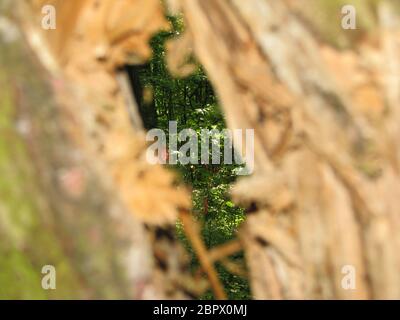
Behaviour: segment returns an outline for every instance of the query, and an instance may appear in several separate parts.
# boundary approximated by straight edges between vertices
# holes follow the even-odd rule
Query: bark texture
[[[159,167],[149,168],[143,152],[145,143],[140,121],[130,117],[126,104],[134,104],[126,89],[126,79],[116,71],[124,56],[123,42],[124,28],[116,35],[116,51],[107,51],[108,40],[103,39],[105,10],[111,5],[110,1],[97,7],[94,1],[34,1],[16,3],[17,15],[7,14],[13,2],[3,3],[1,57],[2,154],[1,227],[5,255],[0,261],[5,283],[0,291],[3,298],[127,298],[144,299],[181,298],[186,297],[176,287],[184,286],[185,273],[177,270],[183,264],[182,251],[164,239],[160,239],[157,254],[174,266],[165,277],[154,265],[151,235],[145,230],[144,225],[165,225],[177,219],[177,206],[184,209],[190,202],[183,189],[170,188],[171,192],[164,192],[165,185],[174,183],[172,175]],[[151,33],[166,25],[158,2],[155,6],[146,1],[138,1],[142,8],[148,5],[149,15],[138,14],[136,6],[132,12],[137,14],[137,23],[151,31],[138,32],[138,40],[132,40],[138,56],[142,59],[150,54],[147,42]],[[42,9],[43,4],[53,4],[57,8],[59,28],[53,33],[42,30]],[[58,273],[57,290],[48,292],[41,289],[41,268],[48,264],[54,265]],[[117,13],[125,9],[116,6]]]
[[[230,128],[254,128],[256,137],[255,148],[256,167],[253,177],[242,179],[235,188],[234,195],[239,203],[257,209],[247,220],[241,232],[249,267],[254,297],[260,299],[285,299],[289,298],[328,299],[400,298],[399,203],[400,195],[399,162],[399,83],[400,79],[399,58],[399,16],[393,1],[354,2],[360,13],[370,12],[371,20],[357,31],[335,33],[346,44],[342,48],[331,39],[333,32],[325,25],[341,26],[341,1],[328,8],[334,18],[322,23],[326,30],[318,27],[319,20],[310,12],[324,12],[323,1],[272,1],[265,0],[235,1],[194,0],[181,2],[195,53],[206,68],[218,92]],[[355,268],[356,289],[346,290],[342,287],[343,267],[349,265]]]
[[[0,251],[0,299],[63,299],[67,298],[86,299],[140,298],[145,293],[140,290],[150,286],[146,263],[151,263],[151,253],[143,242],[144,234],[140,227],[100,184],[88,160],[66,133],[68,119],[61,114],[54,97],[48,77],[23,40],[13,20],[1,15],[2,23],[7,27],[0,35],[0,107],[1,111],[0,138]],[[57,290],[42,290],[42,267],[46,265],[53,265],[57,272]],[[132,269],[142,263],[144,270]],[[155,297],[148,289],[148,296]]]

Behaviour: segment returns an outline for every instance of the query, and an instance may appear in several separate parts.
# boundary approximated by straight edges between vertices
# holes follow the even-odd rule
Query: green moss
[[[0,273],[0,299],[46,299],[46,292],[41,287],[40,268],[38,271],[27,258],[24,254],[17,250],[12,250],[0,247],[1,252],[0,259],[1,272]]]
[[[10,78],[25,79],[23,74],[30,73],[22,66],[30,64],[20,59],[20,55],[14,54],[20,49],[5,47],[0,41],[0,299],[8,299],[81,298],[82,294],[79,289],[81,286],[76,273],[71,266],[55,232],[44,219],[44,211],[48,209],[42,196],[32,160],[28,151],[26,143],[16,131],[14,92]],[[48,264],[55,265],[57,273],[57,290],[44,290],[41,286],[42,275],[41,270],[43,266]]]
[[[383,0],[331,0],[327,1],[319,0],[306,0],[307,5],[302,12],[313,27],[314,31],[320,35],[321,39],[339,48],[345,48],[352,47],[354,43],[362,39],[365,34],[373,32],[377,30],[377,18],[378,4]],[[357,14],[357,30],[344,30],[341,25],[342,15],[341,10],[344,5],[352,5],[356,8]]]

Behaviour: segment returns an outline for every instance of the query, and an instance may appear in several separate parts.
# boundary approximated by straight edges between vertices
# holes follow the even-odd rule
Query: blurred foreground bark
[[[34,53],[26,44],[25,39],[2,2],[0,21],[0,201],[0,299],[101,299],[158,298],[158,290],[154,290],[152,284],[151,252],[142,227],[100,183],[87,156],[80,151],[68,132],[74,119],[73,115],[67,116],[53,93],[62,90],[63,83],[52,76],[39,62]],[[53,265],[56,270],[56,290],[45,290],[41,287],[42,269],[46,265]]]

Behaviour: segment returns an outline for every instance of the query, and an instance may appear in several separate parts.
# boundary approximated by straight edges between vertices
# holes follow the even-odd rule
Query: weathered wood
[[[398,60],[400,49],[398,38],[400,17],[390,7],[390,1],[375,2],[372,8],[379,19],[374,22],[375,29],[363,27],[363,37],[343,51],[338,50],[333,42],[322,34],[317,38],[311,15],[306,21],[295,1],[235,1],[194,0],[181,2],[195,53],[205,67],[220,97],[230,128],[254,128],[256,139],[255,147],[256,167],[253,177],[241,179],[233,193],[239,203],[258,208],[245,224],[241,232],[251,273],[250,277],[255,298],[337,298],[399,298],[400,251],[399,220],[400,179],[398,170],[400,149],[395,142],[399,137],[398,107],[400,71]],[[341,286],[342,268],[347,265],[355,267],[356,289],[347,291]],[[323,24],[341,24],[339,11]],[[315,1],[301,9],[310,13],[317,6]],[[343,29],[339,37],[347,36]],[[339,2],[333,8],[341,9]],[[361,9],[362,4],[354,2]]]

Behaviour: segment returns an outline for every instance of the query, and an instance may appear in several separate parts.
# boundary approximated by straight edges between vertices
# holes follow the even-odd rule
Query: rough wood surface
[[[349,48],[341,51],[322,37],[317,37],[295,5],[296,1],[230,1],[194,0],[181,3],[196,54],[205,67],[216,88],[224,108],[229,128],[255,128],[255,147],[256,167],[253,177],[242,179],[235,188],[234,195],[238,202],[258,209],[247,221],[241,232],[249,264],[254,298],[321,298],[326,299],[399,298],[400,250],[398,202],[400,198],[399,161],[399,91],[399,17],[389,1],[379,3],[376,8],[378,16],[375,29]],[[345,290],[341,287],[342,269],[346,265],[353,265],[356,271],[356,290]],[[328,23],[340,25],[340,11],[337,18]]]

